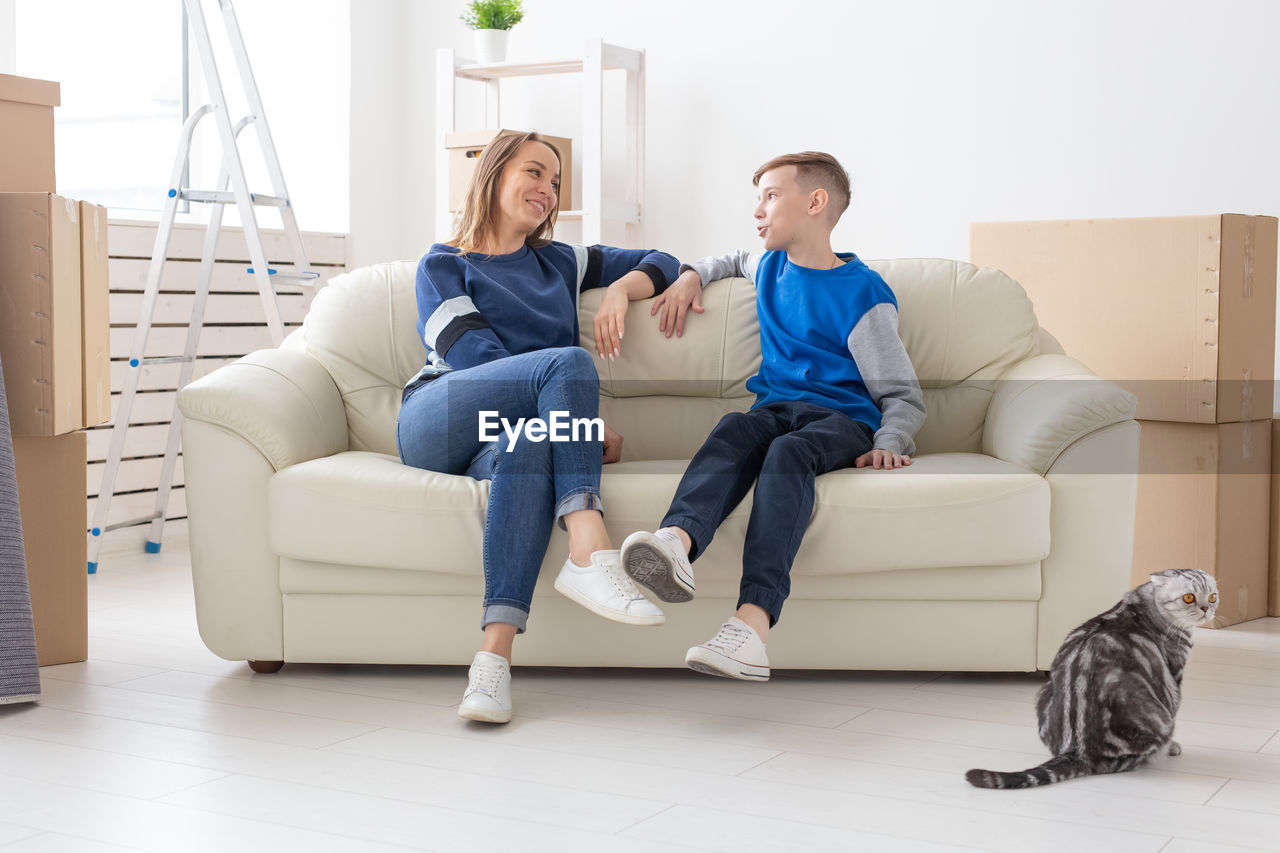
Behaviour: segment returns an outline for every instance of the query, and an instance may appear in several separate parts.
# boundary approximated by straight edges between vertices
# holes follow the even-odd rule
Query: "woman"
[[[497,441],[481,441],[481,420],[514,424],[521,418],[597,418],[598,376],[591,356],[578,346],[578,293],[592,287],[608,287],[594,322],[598,354],[612,358],[618,356],[628,302],[661,293],[676,276],[679,262],[667,253],[558,243],[551,240],[558,207],[560,157],[555,149],[532,132],[495,138],[480,156],[459,223],[447,243],[433,245],[417,269],[418,328],[428,349],[427,365],[406,385],[396,431],[400,455],[406,465],[492,481],[484,529],[485,598],[482,613],[483,643],[472,664],[459,715],[468,719],[502,723],[511,718],[510,665],[514,635],[524,631],[536,580],[555,520],[568,532],[570,549],[555,585],[561,593],[603,617],[634,625],[662,625],[663,612],[643,597],[625,572],[604,527],[599,489],[602,463],[619,460],[622,437],[606,427],[571,441],[533,441],[498,430]]]

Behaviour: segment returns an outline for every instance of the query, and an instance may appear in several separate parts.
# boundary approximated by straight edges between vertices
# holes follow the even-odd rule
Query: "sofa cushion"
[[[1042,593],[1040,561],[1020,565],[932,568],[821,576],[803,575],[795,577],[789,600],[968,601],[1038,601]],[[465,574],[355,566],[300,560],[288,556],[280,558],[279,589],[287,596],[297,595],[418,596],[462,596],[479,603],[483,596],[483,575],[478,565],[471,574]],[[736,599],[740,589],[740,566],[731,559],[717,560],[710,556],[696,563],[697,599]],[[557,595],[552,586],[563,556],[558,551],[544,563],[537,588],[542,594]]]
[[[954,453],[921,457],[910,467],[893,471],[843,470],[819,477],[814,513],[797,562],[797,575],[835,576],[888,570],[1030,564],[1045,558],[1049,549],[1049,487],[1042,477],[989,456]],[[413,469],[384,454],[352,451],[295,465],[272,476],[267,490],[271,544],[277,554],[305,561],[449,573],[478,572],[489,482]],[[629,462],[605,467],[601,493],[611,534],[616,537],[657,524],[672,499],[687,460]],[[699,567],[735,577],[751,505],[750,496],[729,515]]]

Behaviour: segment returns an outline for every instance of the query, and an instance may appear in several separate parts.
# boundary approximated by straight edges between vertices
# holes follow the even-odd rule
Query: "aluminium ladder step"
[[[169,189],[169,196],[198,203],[223,204],[235,204],[237,200],[234,192],[227,191],[194,190],[193,189]],[[289,206],[291,201],[287,198],[250,192],[249,196],[251,203],[256,206],[284,208]]]

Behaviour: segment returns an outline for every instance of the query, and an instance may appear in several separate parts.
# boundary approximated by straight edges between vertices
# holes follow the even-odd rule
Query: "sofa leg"
[[[247,662],[253,672],[267,674],[278,672],[284,665],[284,661],[256,661],[252,660]]]

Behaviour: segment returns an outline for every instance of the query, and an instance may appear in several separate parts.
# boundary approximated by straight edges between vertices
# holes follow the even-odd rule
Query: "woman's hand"
[[[656,314],[659,318],[659,328],[669,338],[674,331],[677,337],[682,337],[688,309],[699,314],[706,312],[701,303],[702,283],[699,274],[694,270],[690,269],[681,274],[672,285],[655,300],[651,310],[651,316]]]
[[[625,328],[625,317],[630,300],[625,284],[620,280],[608,287],[594,319],[594,333],[597,352],[600,357],[613,359],[620,355],[620,344]]]
[[[604,425],[603,448],[604,452],[603,459],[604,464],[614,463],[620,461],[621,457],[621,448],[623,441],[623,436],[612,429],[607,424]]]

